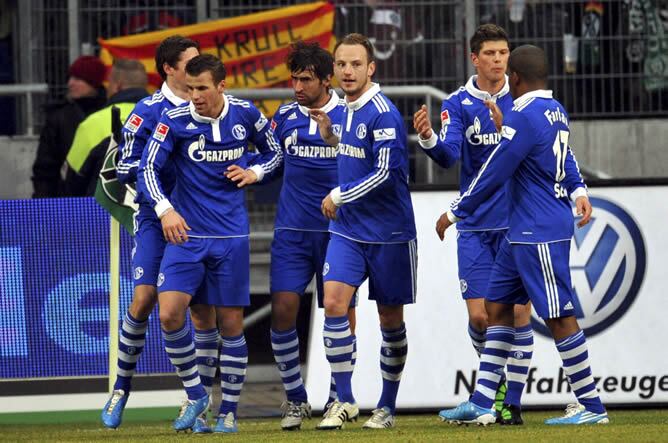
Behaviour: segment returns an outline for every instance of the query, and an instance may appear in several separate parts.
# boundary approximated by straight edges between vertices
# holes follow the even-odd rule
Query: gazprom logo
[[[572,241],[570,256],[571,277],[575,296],[573,302],[574,313],[580,326],[588,337],[604,331],[622,317],[631,306],[638,294],[644,278],[646,267],[646,247],[639,227],[627,211],[615,203],[603,198],[590,197],[594,209],[591,223],[580,229],[576,228]],[[542,321],[537,321],[534,317],[532,321],[536,331],[544,335],[551,336]]]

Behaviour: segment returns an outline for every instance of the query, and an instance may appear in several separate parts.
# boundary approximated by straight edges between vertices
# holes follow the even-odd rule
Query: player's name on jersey
[[[200,162],[204,161],[209,162],[223,162],[240,159],[244,153],[244,147],[240,147],[231,149],[219,150],[203,150],[198,142],[193,142],[188,149],[188,154],[191,159],[196,162]]]
[[[339,155],[343,155],[352,157],[357,158],[366,158],[366,154],[363,148],[356,147],[348,144],[340,143],[338,146],[339,151]]]
[[[292,145],[287,147],[286,151],[289,155],[301,157],[314,158],[335,158],[337,154],[337,147],[327,146],[320,146],[298,145]]]
[[[550,125],[552,125],[556,122],[560,121],[566,125],[568,125],[568,121],[567,116],[563,114],[559,108],[554,109],[556,110],[546,110],[544,114]]]

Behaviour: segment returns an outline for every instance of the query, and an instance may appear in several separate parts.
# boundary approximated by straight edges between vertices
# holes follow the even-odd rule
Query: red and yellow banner
[[[219,57],[225,64],[227,71],[226,87],[230,89],[241,88],[265,88],[275,86],[285,86],[290,77],[290,73],[285,65],[285,59],[291,43],[298,40],[317,42],[323,47],[332,49],[335,40],[333,35],[334,9],[330,3],[321,1],[312,3],[276,9],[269,11],[135,35],[98,41],[102,47],[100,58],[107,67],[111,66],[114,58],[126,58],[139,60],[143,63],[149,76],[149,82],[152,90],[158,88],[162,81],[155,67],[154,55],[157,45],[167,37],[177,34],[191,38],[200,44],[201,53],[210,53]],[[276,107],[268,105],[272,112]]]

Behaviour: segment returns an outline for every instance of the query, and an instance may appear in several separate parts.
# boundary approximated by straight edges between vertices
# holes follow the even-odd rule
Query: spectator
[[[144,67],[138,60],[118,59],[113,64],[109,77],[108,92],[109,98],[106,107],[88,116],[78,127],[66,159],[67,163],[67,171],[65,183],[65,196],[79,196],[94,195],[97,179],[106,151],[111,132],[111,108],[115,106],[120,108],[122,121],[124,122],[138,101],[147,96],[147,75]]]
[[[65,100],[45,106],[46,120],[40,136],[37,154],[33,167],[33,174],[32,178],[34,190],[33,198],[57,197],[64,195],[64,182],[61,173],[68,150],[72,143],[75,132],[80,122],[90,114],[102,108],[106,99],[106,95],[103,85],[105,67],[99,59],[93,56],[80,56],[69,68],[68,92]]]

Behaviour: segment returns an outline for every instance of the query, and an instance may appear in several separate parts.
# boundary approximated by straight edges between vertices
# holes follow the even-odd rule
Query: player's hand
[[[321,210],[323,214],[327,219],[334,220],[336,219],[336,211],[338,207],[336,205],[333,201],[329,193],[322,201],[321,206]]]
[[[447,215],[447,211],[441,215],[437,221],[436,226],[436,232],[442,242],[444,239],[445,232],[449,226],[453,224],[449,219]]]
[[[231,165],[226,169],[225,176],[232,181],[237,183],[237,187],[240,188],[251,184],[256,183],[258,178],[255,172],[250,169],[245,169],[237,165]]]
[[[332,123],[327,113],[321,110],[317,109],[310,109],[309,112],[310,118],[314,120],[318,124],[319,132],[323,140],[327,143],[332,146],[338,145],[339,139],[334,133],[332,127]]]
[[[484,103],[485,105],[490,111],[491,116],[497,130],[500,133],[502,129],[503,118],[503,114],[498,106],[494,101],[490,100],[485,100]]]
[[[576,199],[576,210],[577,214],[582,216],[581,220],[578,222],[577,226],[580,228],[584,226],[590,222],[591,216],[593,209],[588,197],[584,196],[581,196]]]
[[[179,244],[188,241],[187,231],[191,230],[191,229],[181,215],[173,209],[169,209],[160,219],[162,225],[164,238],[169,242],[173,244]]]
[[[430,119],[428,114],[426,105],[422,105],[420,109],[414,114],[413,123],[414,128],[418,134],[421,139],[425,140],[431,138],[433,134],[433,132]]]

